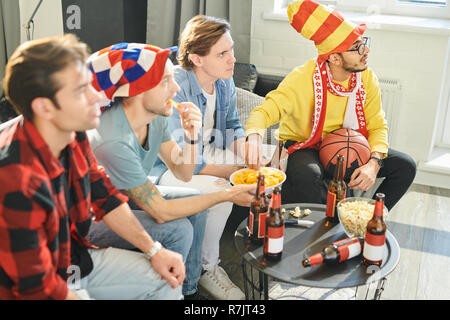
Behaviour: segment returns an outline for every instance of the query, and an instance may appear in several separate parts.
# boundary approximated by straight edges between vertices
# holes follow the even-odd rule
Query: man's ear
[[[328,58],[329,63],[331,63],[337,66],[340,66],[342,63],[342,57],[337,53],[332,53]]]
[[[33,99],[31,103],[31,109],[33,110],[33,114],[42,118],[46,120],[50,120],[53,116],[54,110],[56,109],[53,103],[49,98],[42,97],[38,97],[34,99]]]
[[[197,54],[189,54],[189,58],[194,65],[194,66],[198,67],[202,65],[202,61],[201,57]]]

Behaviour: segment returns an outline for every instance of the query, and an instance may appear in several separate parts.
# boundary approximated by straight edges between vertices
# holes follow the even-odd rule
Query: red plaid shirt
[[[0,132],[0,299],[64,299],[68,291],[66,282],[67,270],[71,263],[71,236],[83,247],[92,247],[85,238],[88,232],[91,221],[91,209],[95,214],[95,220],[99,221],[106,214],[129,199],[122,194],[113,186],[103,170],[99,169],[85,132],[78,132],[74,141],[66,147],[68,157],[67,188],[70,197],[66,198],[63,186],[65,169],[51,151],[32,123],[22,119]]]

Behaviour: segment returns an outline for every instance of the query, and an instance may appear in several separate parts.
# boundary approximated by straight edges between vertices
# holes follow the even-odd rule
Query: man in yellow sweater
[[[250,168],[257,169],[261,164],[261,144],[265,129],[279,122],[279,138],[288,154],[288,159],[286,171],[287,177],[282,189],[283,202],[325,203],[330,176],[325,171],[319,159],[318,147],[321,141],[329,132],[342,127],[356,130],[367,138],[371,149],[371,157],[369,161],[354,171],[347,184],[350,189],[366,191],[373,186],[377,177],[386,177],[376,192],[386,193],[386,205],[390,210],[405,193],[415,177],[416,165],[411,157],[388,147],[388,129],[381,103],[381,93],[376,75],[368,66],[370,38],[363,36],[366,26],[362,24],[357,26],[346,20],[336,11],[332,12],[327,8],[313,1],[306,0],[291,3],[288,8],[288,15],[292,26],[305,37],[315,42],[319,54],[317,59],[307,61],[304,65],[295,68],[280,84],[277,89],[269,93],[263,103],[251,112],[246,125],[246,162]]]

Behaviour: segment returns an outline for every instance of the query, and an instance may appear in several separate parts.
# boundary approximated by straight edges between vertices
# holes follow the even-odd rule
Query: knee
[[[189,219],[194,227],[200,227],[204,225],[205,225],[208,211],[208,209],[203,211],[189,217]]]
[[[293,166],[290,169],[287,173],[288,177],[291,182],[301,182],[302,184],[307,183],[311,184],[319,180],[321,181],[323,178],[323,170],[319,164],[313,163],[307,164],[309,163],[304,163]]]
[[[413,174],[415,175],[417,170],[417,166],[416,163],[412,157],[408,155],[407,161],[408,167]]]
[[[410,177],[412,181],[413,180],[416,174],[417,168],[416,163],[412,157],[404,153],[401,159],[402,160],[399,167],[400,167],[405,176]]]
[[[226,220],[231,213],[231,212],[233,208],[233,203],[231,202],[223,202],[218,204],[217,204],[207,210],[207,220],[211,219],[211,217],[221,217]]]
[[[170,250],[180,253],[185,261],[191,247],[193,241],[194,233],[193,227],[187,218],[183,218],[172,221],[171,220],[172,226],[170,233],[171,234],[170,238],[166,239],[165,247]]]
[[[182,240],[185,241],[190,244],[192,242],[193,234],[193,225],[190,223],[188,219],[184,218],[180,219],[178,219],[179,221],[176,230],[173,231],[180,235],[180,239],[184,239]]]
[[[167,285],[171,288],[168,288],[166,296],[165,296],[161,299],[166,300],[181,300],[183,296],[182,295],[182,287],[180,286],[174,289],[170,287],[170,284]]]
[[[166,280],[159,280],[162,284],[154,289],[149,291],[146,295],[144,299],[145,300],[181,300],[182,298],[182,287],[180,286],[174,289],[171,286]]]

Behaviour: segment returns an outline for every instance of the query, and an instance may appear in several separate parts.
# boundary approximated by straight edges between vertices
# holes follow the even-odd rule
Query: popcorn
[[[293,216],[297,218],[299,218],[301,215],[301,211],[299,207],[295,207],[295,210],[291,210],[290,213]]]
[[[338,208],[340,221],[346,231],[354,236],[359,236],[364,237],[366,232],[367,223],[372,219],[374,211],[374,204],[370,204],[369,202],[361,200],[356,201],[345,201],[341,202]]]

